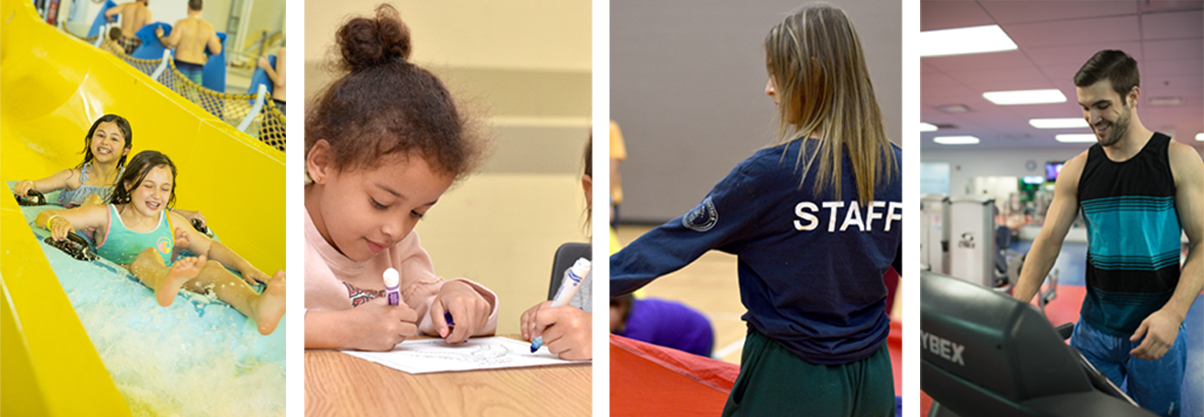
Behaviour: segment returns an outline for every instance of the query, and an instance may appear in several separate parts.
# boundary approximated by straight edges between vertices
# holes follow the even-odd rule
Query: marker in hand
[[[401,297],[399,287],[399,272],[393,268],[389,268],[384,271],[383,276],[387,300],[389,305],[400,305]]]
[[[570,302],[578,289],[583,278],[588,275],[591,268],[591,262],[584,258],[579,258],[570,269],[566,271],[565,276],[561,283],[561,286],[553,299],[549,307],[558,307],[566,305]],[[531,354],[537,351],[543,346],[543,341],[542,336],[538,336],[533,339],[531,346]]]
[[[399,285],[399,273],[393,268],[387,268],[383,274],[383,281],[384,281],[386,297],[389,305],[400,305],[401,299]],[[450,313],[445,311],[443,315],[448,326],[454,326],[455,324]]]

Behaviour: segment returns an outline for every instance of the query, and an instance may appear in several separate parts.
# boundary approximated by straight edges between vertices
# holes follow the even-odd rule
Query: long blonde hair
[[[841,198],[842,160],[846,147],[852,162],[860,203],[864,205],[873,200],[876,182],[888,181],[898,163],[885,132],[882,116],[867,69],[858,35],[842,9],[821,3],[804,6],[771,29],[765,39],[767,67],[779,98],[778,145],[815,136],[819,150],[805,157],[800,149],[797,165],[802,167],[801,187],[812,164],[818,162],[816,196],[826,189],[834,191],[836,198]],[[893,169],[882,170],[880,162],[885,157]]]

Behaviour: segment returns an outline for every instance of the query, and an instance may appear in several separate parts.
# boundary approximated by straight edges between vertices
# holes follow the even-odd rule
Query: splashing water
[[[255,323],[224,303],[209,296],[182,291],[170,307],[159,307],[153,292],[123,268],[103,259],[91,262],[77,261],[55,248],[39,242],[86,331],[119,390],[136,416],[214,416],[283,415],[285,410],[284,319],[273,335],[261,336],[256,329]],[[39,211],[57,206],[23,207],[30,224]],[[45,230],[33,228],[39,240],[49,234]]]

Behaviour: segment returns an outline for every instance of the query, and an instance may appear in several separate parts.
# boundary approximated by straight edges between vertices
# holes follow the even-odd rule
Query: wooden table
[[[591,364],[585,364],[422,374],[409,374],[336,351],[326,350],[306,350],[305,355],[305,415],[310,416],[531,416],[536,415],[561,416],[588,416],[591,412]],[[511,334],[505,337],[520,339]]]

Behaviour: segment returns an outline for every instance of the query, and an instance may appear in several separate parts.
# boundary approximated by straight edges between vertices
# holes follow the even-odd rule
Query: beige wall
[[[401,13],[403,21],[410,27],[414,42],[413,60],[428,65],[480,68],[557,70],[585,72],[590,70],[590,45],[591,37],[590,2],[583,0],[559,1],[525,0],[492,1],[484,0],[448,0],[444,1],[390,1]],[[369,14],[381,1],[350,0],[346,1],[306,1],[306,60],[324,54],[338,26],[350,13]]]
[[[188,6],[186,1],[167,1],[160,0],[149,2],[148,8],[153,14],[152,18],[156,22],[168,23],[174,26],[176,22],[187,17]],[[224,32],[228,18],[231,0],[206,0],[203,5],[202,18],[211,23],[218,32]],[[123,0],[114,0],[119,4],[128,2]]]
[[[584,146],[589,134],[591,104],[590,47],[590,2],[583,0],[552,2],[528,0],[499,3],[483,0],[453,0],[440,2],[417,1],[393,2],[411,30],[414,52],[410,60],[436,73],[470,111],[483,117],[497,141],[496,151],[483,170],[447,192],[416,229],[434,262],[437,274],[446,278],[467,277],[495,290],[500,300],[498,333],[517,335],[519,314],[546,298],[554,251],[561,243],[586,241],[585,204],[580,182]],[[340,2],[306,2],[306,99],[334,79],[326,64],[337,27],[352,14],[369,15],[379,2],[355,0]]]

